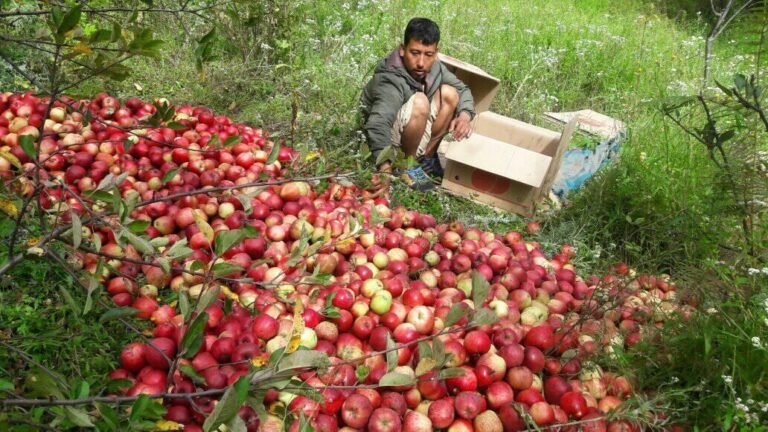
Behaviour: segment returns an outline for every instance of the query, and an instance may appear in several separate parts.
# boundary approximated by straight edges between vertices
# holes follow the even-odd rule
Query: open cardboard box
[[[498,90],[499,80],[477,67],[440,53],[440,60],[461,80],[470,87],[475,103],[477,115],[473,121],[474,131],[471,137],[459,142],[444,142],[439,151],[445,159],[445,166],[442,187],[459,195],[466,196],[499,209],[526,215],[532,214],[536,202],[547,195],[558,172],[562,155],[569,143],[576,125],[576,120],[569,121],[562,134],[488,111]]]

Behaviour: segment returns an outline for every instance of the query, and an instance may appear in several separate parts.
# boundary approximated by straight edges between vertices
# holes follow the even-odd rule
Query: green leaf
[[[90,386],[86,380],[80,380],[73,393],[73,399],[82,399],[87,398],[90,392]]]
[[[183,168],[181,167],[177,167],[177,168],[167,171],[163,176],[161,180],[163,185],[164,185],[174,178],[178,172]]]
[[[122,307],[118,308],[113,308],[108,310],[99,318],[99,322],[101,323],[126,317],[130,317],[134,316],[138,313],[137,309],[130,307]]]
[[[220,262],[213,265],[211,269],[213,273],[213,278],[227,277],[242,271],[243,269],[242,267],[228,262]]]
[[[51,18],[52,22],[56,25],[57,30],[60,25],[63,19],[63,13],[60,7],[55,6],[51,8]]]
[[[445,347],[442,341],[435,337],[432,341],[432,350],[435,361],[438,365],[438,367],[442,367],[448,359],[445,351]]]
[[[92,422],[90,417],[86,411],[82,409],[70,406],[66,406],[64,409],[66,417],[76,425],[80,427],[96,427]]]
[[[118,431],[120,423],[116,411],[110,405],[102,403],[96,403],[95,405],[100,415],[102,420],[106,425],[110,431]]]
[[[420,376],[425,374],[431,371],[438,366],[434,358],[426,357],[421,357],[415,371],[416,376]]]
[[[26,396],[31,397],[50,397],[52,396],[61,399],[65,399],[64,395],[60,389],[56,379],[55,379],[46,371],[35,368],[28,374],[25,380],[25,386],[27,390]]]
[[[15,388],[14,384],[12,382],[2,379],[0,379],[0,391],[9,390],[14,390]]]
[[[80,218],[74,211],[70,212],[72,225],[72,229],[73,249],[78,249],[81,244],[83,231],[82,228],[82,223]]]
[[[144,220],[135,220],[127,224],[127,227],[131,232],[139,234],[145,232],[148,227],[150,226],[151,222]]]
[[[180,239],[173,244],[168,250],[166,254],[167,257],[173,260],[179,259],[183,259],[189,257],[193,252],[192,248],[187,247],[188,242],[187,239]]]
[[[188,377],[194,382],[198,384],[206,383],[204,377],[197,372],[190,364],[183,364],[178,366],[182,373]]]
[[[212,135],[208,143],[208,145],[214,148],[218,148],[221,147],[221,143],[220,136],[218,133]]]
[[[209,308],[218,298],[220,293],[220,289],[218,285],[213,285],[204,290],[198,301],[195,311],[197,314],[201,314]]]
[[[475,308],[479,308],[486,301],[489,291],[490,286],[487,280],[483,277],[481,273],[477,271],[473,271],[472,276],[472,296]]]
[[[381,151],[377,157],[375,162],[376,166],[378,166],[388,161],[393,161],[395,158],[395,152],[394,147],[390,145],[386,147]]]
[[[31,159],[36,160],[38,159],[37,155],[37,151],[35,147],[35,141],[33,136],[29,135],[19,135],[18,138],[18,142],[23,151],[28,155]]]
[[[460,377],[464,375],[465,373],[464,369],[460,368],[446,368],[439,371],[438,378],[441,379],[446,379]]]
[[[295,369],[310,368],[322,368],[328,366],[329,362],[327,355],[323,352],[310,350],[298,350],[286,356],[280,360],[277,366],[277,371],[283,371]]]
[[[730,96],[734,95],[733,94],[732,90],[726,87],[722,84],[716,80],[715,81],[715,82],[718,88],[725,94],[730,97]]]
[[[389,371],[393,370],[394,368],[398,366],[398,355],[397,350],[393,349],[397,346],[389,333],[387,333],[386,348],[388,352],[386,353],[387,369]]]
[[[735,135],[735,131],[733,130],[728,130],[723,132],[723,133],[719,135],[718,140],[719,144],[722,144],[733,138]]]
[[[236,229],[234,230],[222,231],[218,233],[215,239],[215,253],[219,257],[223,255],[234,246],[240,244],[246,237],[246,233],[244,230]]]
[[[112,37],[112,31],[105,29],[98,29],[90,35],[89,39],[90,43],[98,43],[105,42],[109,41]]]
[[[486,308],[481,308],[475,312],[472,318],[472,323],[476,326],[490,325],[496,323],[498,320],[498,316],[492,311]]]
[[[118,393],[123,394],[126,390],[135,385],[135,381],[132,379],[110,379],[107,383],[105,388],[106,392],[116,394]]]
[[[207,313],[202,313],[195,318],[187,329],[183,337],[180,345],[181,349],[181,356],[188,359],[194,357],[198,352],[202,346],[204,339],[204,331],[208,318]]]
[[[278,158],[281,146],[280,142],[275,142],[266,162],[266,166],[267,165],[274,163]]]
[[[419,354],[419,358],[429,358],[433,357],[432,349],[431,348],[429,344],[426,341],[422,341],[418,343]]]
[[[733,78],[734,84],[736,88],[739,92],[743,92],[747,84],[747,82],[746,77],[742,74],[734,74]]]
[[[133,404],[131,407],[131,413],[128,420],[133,423],[143,419],[154,420],[160,418],[161,415],[165,413],[165,409],[162,405],[143,393]]]
[[[121,184],[127,178],[129,174],[128,172],[125,172],[116,177],[112,173],[108,173],[102,180],[97,187],[95,191],[109,190],[113,189]],[[115,199],[113,195],[110,195],[114,198],[111,199]]]
[[[229,421],[232,417],[236,415],[240,407],[237,391],[236,391],[234,386],[230,386],[216,405],[213,411],[206,419],[203,425],[203,431],[208,432],[217,430],[219,426]]]
[[[165,273],[170,273],[171,271],[171,263],[168,258],[162,257],[161,257],[157,259],[157,262]]]
[[[123,28],[116,21],[112,23],[112,37],[108,40],[113,43],[115,43],[116,42],[123,37]],[[128,149],[125,150],[128,151]]]
[[[252,212],[252,204],[251,202],[252,198],[245,194],[240,194],[236,195],[236,197],[241,203],[243,207],[245,214],[250,216]]]
[[[449,327],[455,324],[459,321],[469,313],[469,308],[465,305],[461,303],[455,303],[451,308],[445,318],[444,325],[445,327]]]
[[[236,415],[234,416],[225,424],[227,428],[228,432],[247,432],[247,427],[244,421],[241,417]]]
[[[210,31],[205,34],[198,42],[200,44],[204,44],[209,43],[214,40],[216,33],[216,29],[214,26]]]
[[[361,383],[365,381],[365,380],[368,376],[370,372],[369,368],[362,364],[357,366],[355,372],[357,381]]]
[[[237,394],[238,400],[239,405],[242,405],[246,399],[250,385],[250,376],[242,376],[234,383],[234,387]]]
[[[92,309],[93,302],[93,298],[92,296],[94,292],[102,286],[93,274],[86,273],[85,278],[82,282],[87,291],[85,305],[84,305],[82,314],[85,315]],[[102,265],[103,261],[100,261],[97,267],[97,274],[102,269],[98,267]]]
[[[190,314],[190,307],[189,300],[188,296],[186,292],[179,292],[178,303],[180,311],[185,321],[189,318]]]
[[[68,11],[66,13],[62,18],[58,26],[57,33],[62,36],[73,29],[77,26],[79,22],[81,17],[82,5],[78,4]]]
[[[241,142],[242,140],[242,136],[236,135],[228,138],[224,141],[223,146],[226,147],[230,147],[235,145]]]
[[[377,205],[372,205],[370,209],[369,223],[369,227],[374,227],[387,222],[391,219],[389,218],[382,218],[376,206]]]
[[[400,373],[394,372],[390,372],[381,377],[379,382],[379,386],[383,387],[398,386],[407,386],[412,385],[416,383],[415,379],[411,376]]]
[[[187,127],[180,123],[175,121],[171,121],[171,122],[166,123],[166,127],[176,131],[179,131],[188,129]]]
[[[167,245],[170,241],[170,239],[166,237],[156,237],[149,240],[150,243],[153,247],[158,248],[167,246]]]
[[[74,299],[72,295],[65,285],[60,285],[59,290],[61,295],[65,300],[68,306],[75,314],[79,313],[80,307],[78,303]],[[100,263],[102,262],[104,261],[100,261]]]
[[[140,252],[143,254],[147,255],[154,254],[155,250],[151,243],[147,240],[142,237],[140,237],[126,229],[122,229],[122,236]]]

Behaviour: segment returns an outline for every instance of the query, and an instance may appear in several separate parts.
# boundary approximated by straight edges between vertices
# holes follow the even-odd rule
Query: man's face
[[[419,81],[423,81],[430,70],[437,57],[438,48],[437,44],[426,45],[419,41],[411,39],[407,45],[400,45],[400,54],[403,59],[404,65],[406,69],[412,77]]]

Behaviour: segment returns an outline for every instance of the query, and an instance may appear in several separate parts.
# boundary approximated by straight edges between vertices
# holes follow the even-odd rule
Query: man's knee
[[[429,115],[430,111],[430,102],[426,94],[422,93],[417,93],[413,96],[412,107],[412,117],[425,118]]]
[[[441,97],[441,101],[443,104],[453,108],[457,107],[459,100],[459,95],[457,90],[453,87],[449,85],[441,85],[440,91]]]

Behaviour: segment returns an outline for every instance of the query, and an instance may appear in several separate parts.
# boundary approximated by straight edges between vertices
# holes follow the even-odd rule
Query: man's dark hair
[[[404,45],[408,44],[410,40],[415,40],[425,45],[431,45],[439,43],[440,37],[440,30],[437,24],[432,20],[425,18],[414,18],[410,20],[405,29],[404,36]]]

